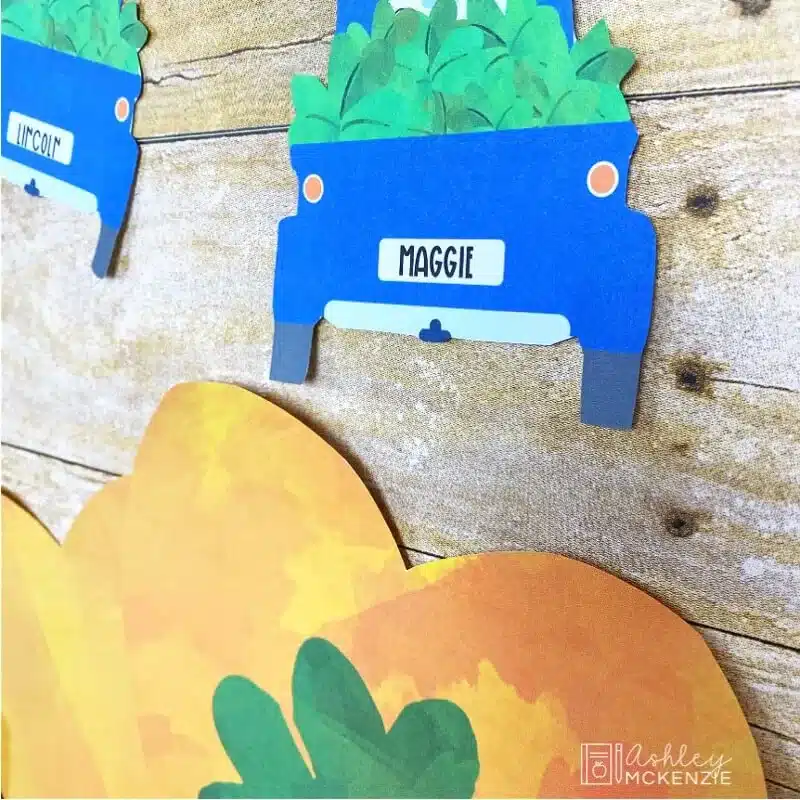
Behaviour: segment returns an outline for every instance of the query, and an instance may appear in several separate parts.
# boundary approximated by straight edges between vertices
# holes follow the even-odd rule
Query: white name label
[[[9,115],[7,134],[7,142],[22,147],[28,150],[65,165],[69,165],[72,159],[74,140],[73,133],[19,113],[12,111]]]
[[[466,284],[493,286],[501,285],[504,277],[505,241],[494,239],[381,239],[379,246],[378,276],[380,280],[389,281]]]

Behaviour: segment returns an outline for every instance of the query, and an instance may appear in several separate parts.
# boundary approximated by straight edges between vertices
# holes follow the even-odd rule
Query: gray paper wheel
[[[101,229],[92,264],[92,271],[98,277],[103,278],[108,276],[116,248],[119,230],[111,227],[101,222]]]
[[[600,350],[584,349],[584,357],[581,396],[581,421],[586,424],[617,429],[627,429],[632,428],[637,399],[641,360],[641,353],[619,353]]]
[[[270,379],[287,383],[303,383],[307,375],[309,369],[314,330],[315,325],[280,322],[276,321],[273,336],[273,345],[270,372]]]

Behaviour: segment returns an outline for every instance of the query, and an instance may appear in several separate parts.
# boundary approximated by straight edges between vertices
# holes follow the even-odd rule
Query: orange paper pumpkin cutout
[[[3,794],[7,797],[193,797],[212,784],[248,784],[227,754],[211,708],[216,689],[227,676],[241,675],[277,702],[313,778],[321,768],[303,727],[292,722],[301,713],[295,662],[309,638],[318,636],[349,661],[388,731],[408,704],[434,698],[469,720],[480,762],[474,796],[754,797],[766,794],[757,751],[740,707],[706,644],[688,624],[645,593],[598,569],[560,556],[531,553],[495,553],[441,560],[406,569],[389,529],[363,483],[342,457],[298,420],[262,398],[230,385],[202,383],[177,386],[166,395],[145,434],[132,475],[111,483],[87,504],[62,547],[25,511],[3,497]],[[445,758],[428,770],[428,778],[446,775]],[[336,796],[364,796],[343,783]]]

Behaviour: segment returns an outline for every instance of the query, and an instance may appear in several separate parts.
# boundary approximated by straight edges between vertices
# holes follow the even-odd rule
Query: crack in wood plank
[[[766,645],[791,652],[800,655],[800,647],[796,647],[782,643],[768,640],[742,633],[727,630],[724,628],[717,627],[695,620],[683,617],[687,622],[697,628],[701,628],[709,632],[735,635],[741,638],[749,640],[759,644]]]
[[[790,787],[775,781],[766,780],[767,792],[767,797],[776,800],[797,800],[800,796],[800,790],[795,790]]]
[[[203,80],[210,77],[215,77],[219,75],[219,72],[202,75],[187,75],[181,72],[175,73],[168,73],[158,78],[150,77],[143,78],[143,83],[147,85],[159,86],[170,80],[180,80],[190,82]]]
[[[792,393],[797,393],[797,390],[789,387],[751,382],[744,380],[729,379],[712,377],[710,380],[717,383],[722,383],[745,386],[769,390]]]
[[[791,738],[765,730],[755,725],[751,725],[751,730],[759,750],[766,778],[792,791],[800,791],[800,745]]]
[[[314,37],[297,39],[292,41],[269,45],[255,45],[239,48],[223,53],[176,61],[165,66],[179,66],[190,65],[229,58],[248,53],[269,52],[279,52],[301,46],[325,42],[333,37],[335,31],[331,30]]]
[[[768,734],[770,734],[780,738],[791,744],[800,748],[800,739],[794,737],[773,729],[770,727],[750,722],[751,727]]]
[[[752,94],[786,90],[795,90],[800,88],[800,81],[787,81],[762,84],[743,84],[735,86],[726,86],[676,90],[669,92],[651,92],[647,93],[625,92],[625,97],[630,101],[641,102],[678,99],[684,98]]]

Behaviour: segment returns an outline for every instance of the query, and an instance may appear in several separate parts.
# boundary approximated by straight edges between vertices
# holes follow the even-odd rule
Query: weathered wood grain
[[[142,1],[143,18],[151,30],[151,40],[142,52],[145,83],[142,98],[137,108],[135,130],[138,137],[281,124],[291,119],[289,80],[296,71],[325,75],[329,42],[334,28],[335,1],[293,3],[219,0],[196,3],[189,0]],[[699,0],[678,3],[668,0],[577,0],[576,9],[577,29],[582,36],[599,18],[607,18],[615,41],[635,49],[639,64],[624,86],[629,94],[671,93],[722,87],[756,86],[800,80],[800,66],[796,58],[800,13],[800,0],[721,0],[713,4]]]
[[[796,800],[796,798],[800,798],[800,791],[796,791],[780,784],[768,781],[766,782],[767,790],[767,797],[776,800]]]
[[[725,632],[698,626],[698,630],[710,646],[739,699],[746,717],[755,727],[755,734],[763,744],[765,769],[768,778],[784,784],[771,790],[770,796],[792,797],[785,785],[795,786],[796,772],[785,760],[794,752],[786,745],[800,736],[800,652],[763,643]],[[4,487],[12,491],[15,497],[33,512],[60,541],[64,540],[75,517],[90,497],[115,476],[3,445],[2,452]],[[414,565],[432,560],[435,556],[406,550],[407,563]]]
[[[800,790],[800,742],[772,732],[753,727],[752,732],[759,750],[765,775],[769,779],[771,779],[785,788],[794,791]]]
[[[31,512],[59,542],[63,542],[74,520],[90,498],[115,476],[90,468],[68,463],[12,447],[2,445],[2,487],[20,504]]]
[[[800,651],[771,645],[698,625],[698,630],[707,642],[735,691],[749,721],[763,729],[771,730],[791,740],[800,741]]]
[[[659,275],[653,332],[643,376],[638,424],[633,432],[611,432],[578,424],[579,349],[573,341],[548,349],[463,342],[434,347],[407,337],[340,331],[322,326],[313,380],[299,387],[268,383],[271,284],[277,219],[293,211],[295,192],[283,135],[260,135],[146,146],[118,277],[98,283],[89,272],[88,259],[97,223],[5,187],[3,330],[4,437],[8,442],[114,472],[127,471],[146,422],[164,391],[182,380],[215,379],[237,382],[262,392],[304,419],[350,456],[381,500],[406,546],[442,555],[509,547],[558,551],[589,561],[634,581],[693,621],[785,644],[800,645],[800,337],[796,325],[800,209],[792,202],[798,94],[776,93],[645,103],[636,110],[645,138],[634,167],[632,202],[654,217],[659,236]]]

